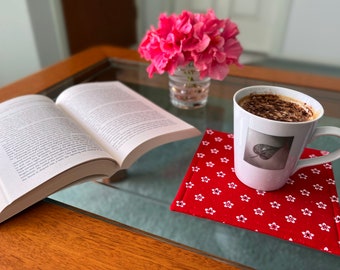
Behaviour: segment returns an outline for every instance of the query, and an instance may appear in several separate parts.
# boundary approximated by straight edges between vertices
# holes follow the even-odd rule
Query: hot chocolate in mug
[[[307,144],[316,138],[325,135],[331,135],[340,137],[340,127],[328,126],[317,127],[318,120],[323,116],[324,110],[321,104],[313,98],[303,93],[286,88],[274,86],[250,86],[237,91],[233,97],[234,113],[234,150],[235,172],[240,181],[252,188],[267,191],[276,190],[284,186],[290,176],[300,168],[324,163],[333,161],[340,158],[340,148],[326,156],[304,159],[299,158]],[[265,106],[266,100],[274,97],[282,100],[278,103],[288,104],[282,113],[271,115],[270,108]],[[247,105],[247,100],[250,96],[256,99]],[[296,112],[294,112],[294,107],[297,107]],[[288,119],[280,119],[280,117],[286,118]],[[299,119],[299,117],[305,118],[307,119]],[[258,109],[259,115],[256,114]],[[301,109],[304,110],[301,114]]]

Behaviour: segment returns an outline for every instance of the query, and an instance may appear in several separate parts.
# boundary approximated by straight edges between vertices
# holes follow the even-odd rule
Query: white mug
[[[284,186],[290,176],[300,168],[324,163],[333,161],[340,158],[340,148],[333,152],[321,157],[305,159],[299,159],[303,151],[307,144],[316,138],[323,135],[332,135],[340,137],[340,128],[331,126],[316,127],[318,120],[323,116],[324,110],[321,104],[313,98],[300,92],[286,88],[274,86],[251,86],[238,90],[233,96],[234,112],[234,150],[235,172],[240,181],[252,188],[267,191],[276,190]],[[312,108],[315,116],[312,120],[301,122],[286,122],[267,119],[253,114],[247,111],[239,105],[239,100],[251,94],[273,94],[288,97],[308,105]]]

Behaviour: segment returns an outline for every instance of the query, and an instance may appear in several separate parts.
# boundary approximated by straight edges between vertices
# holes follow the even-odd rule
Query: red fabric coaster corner
[[[208,129],[205,133],[174,199],[170,207],[171,210],[207,219],[269,235],[336,255],[340,255],[340,206],[331,163],[326,163],[301,169],[291,176],[287,184],[279,190],[270,192],[259,191],[248,187],[238,180],[234,172],[233,149],[233,135],[215,130]],[[311,156],[319,156],[326,153],[319,150],[306,148],[302,156],[304,158]]]

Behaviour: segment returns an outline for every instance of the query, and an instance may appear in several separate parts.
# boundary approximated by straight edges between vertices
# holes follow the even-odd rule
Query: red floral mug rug
[[[269,235],[336,255],[340,255],[340,207],[331,163],[303,168],[292,175],[284,187],[275,191],[266,192],[249,188],[237,179],[233,167],[233,135],[219,131],[208,129],[205,133],[174,199],[170,207],[171,210],[215,221]],[[326,154],[326,152],[314,149],[306,148],[302,156],[304,158]]]

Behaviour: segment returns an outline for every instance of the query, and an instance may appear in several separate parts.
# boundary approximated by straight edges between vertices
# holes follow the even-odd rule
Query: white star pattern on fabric
[[[248,220],[247,219],[245,216],[241,215],[237,216],[236,217],[237,221],[240,222],[244,223]]]
[[[183,207],[187,204],[183,201],[176,201],[176,205],[179,207]]]
[[[220,137],[216,137],[215,140],[217,142],[222,142],[224,140]]]
[[[225,157],[221,158],[220,157],[220,161],[223,163],[228,163],[229,161],[229,159]]]
[[[288,202],[295,202],[296,198],[291,195],[287,195],[289,196],[285,196],[285,197]]]
[[[211,162],[206,162],[206,166],[209,167],[214,167],[215,164],[214,163],[210,161]]]
[[[275,201],[271,202],[270,203],[271,207],[274,208],[279,209],[281,205],[281,204]]]
[[[206,176],[202,176],[204,177],[201,177],[201,181],[205,183],[208,183],[210,180],[210,178]]]
[[[193,166],[192,169],[193,172],[197,172],[201,169],[199,167],[195,166]]]
[[[312,238],[313,240],[314,234],[307,230],[308,231],[303,231],[302,233],[305,239],[306,238],[311,240]]]
[[[319,169],[315,168],[311,169],[312,173],[315,174],[320,174],[321,171]]]
[[[323,191],[321,190],[323,190],[323,186],[319,185],[320,184],[316,184],[312,186],[316,189],[315,190]]]
[[[331,227],[324,223],[320,224],[319,225],[319,226],[322,231],[326,231],[329,232]]]
[[[322,165],[325,167],[323,168],[328,169],[332,169],[332,165],[328,163]]]
[[[242,195],[240,196],[241,200],[241,201],[248,202],[249,202],[251,198],[247,195],[245,194],[246,195]]]
[[[224,206],[224,207],[229,208],[231,208],[235,205],[230,201],[225,201],[227,202],[223,202]]]
[[[226,174],[224,172],[220,171],[216,173],[218,177],[220,177],[224,178]]]
[[[287,216],[285,216],[285,217],[287,221],[287,222],[294,223],[295,223],[296,219],[296,218],[291,215]]]
[[[216,195],[220,195],[222,191],[218,188],[214,188],[213,190],[212,188],[212,194]]]
[[[303,214],[303,215],[308,216],[312,216],[312,211],[307,208],[303,209],[301,209],[301,210]]]
[[[325,209],[327,208],[327,205],[325,203],[321,202],[317,202],[316,204],[318,208]]]
[[[330,197],[331,202],[334,202],[339,203],[339,198],[336,196],[334,195]]]
[[[232,150],[232,146],[230,145],[225,145],[224,148],[226,150]]]
[[[219,152],[219,150],[215,148],[211,149],[210,150],[213,155],[214,154],[218,154]]]
[[[228,187],[232,189],[236,189],[237,188],[237,184],[236,184],[233,182],[229,183],[228,182]]]
[[[272,230],[278,231],[280,227],[281,226],[277,225],[274,221],[273,223],[268,224],[269,228]]]
[[[213,215],[216,213],[216,209],[215,211],[212,207],[208,207],[210,208],[205,208],[205,210],[206,214]]]
[[[202,201],[204,200],[202,199],[206,198],[201,194],[197,194],[196,196],[195,194],[195,200]]]
[[[300,179],[306,179],[309,177],[307,175],[303,173],[299,173],[298,175]]]
[[[190,181],[191,182],[186,182],[186,188],[192,189],[190,188],[194,187],[194,184]]]
[[[257,194],[263,196],[266,194],[266,191],[260,190],[256,190]]]
[[[205,154],[201,153],[197,153],[197,157],[200,158],[204,158],[205,156]]]
[[[300,191],[303,196],[309,196],[310,194],[310,192],[308,190],[304,189],[300,190]]]
[[[262,215],[266,212],[260,208],[258,208],[254,209],[255,216],[256,215],[264,216]]]

